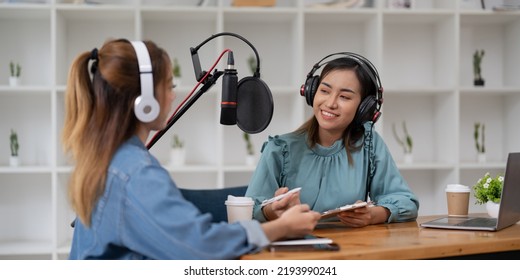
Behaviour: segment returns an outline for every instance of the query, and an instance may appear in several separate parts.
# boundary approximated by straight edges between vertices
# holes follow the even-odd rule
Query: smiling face
[[[361,85],[354,70],[339,69],[328,72],[321,80],[313,100],[313,112],[319,124],[319,139],[318,143],[324,146],[331,146],[334,142],[342,137],[345,130],[350,124],[354,118],[359,105],[361,101]]]

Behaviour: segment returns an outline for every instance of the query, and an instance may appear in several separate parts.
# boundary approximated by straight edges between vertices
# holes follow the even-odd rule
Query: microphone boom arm
[[[167,131],[205,92],[211,88],[224,73],[224,71],[219,71],[215,70],[212,75],[202,69],[197,51],[206,43],[217,37],[226,35],[235,37],[241,40],[250,46],[254,53],[256,58],[256,69],[253,75],[256,78],[260,79],[260,62],[259,55],[255,47],[245,38],[237,34],[229,32],[222,32],[213,35],[205,40],[196,47],[191,47],[190,50],[194,67],[196,80],[204,85],[197,91],[194,96],[189,99],[184,106],[181,107],[177,113],[168,120],[165,128],[156,133],[146,146],[149,150]]]
[[[151,140],[147,145],[147,149],[150,149],[168,130],[196,101],[216,83],[218,79],[224,72],[222,71],[214,71],[213,75],[209,75],[206,79],[206,81],[202,87],[196,92],[194,96],[187,101],[185,105],[181,107],[177,113],[169,120],[165,128],[159,131]]]

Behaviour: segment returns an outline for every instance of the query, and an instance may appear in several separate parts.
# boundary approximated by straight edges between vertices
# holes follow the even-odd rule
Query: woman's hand
[[[295,192],[279,200],[267,205],[262,208],[264,215],[268,220],[272,220],[276,219],[282,215],[286,211],[293,206],[301,204],[299,197],[299,192]],[[275,192],[274,197],[288,192],[290,190],[286,187],[281,187]]]
[[[311,211],[309,206],[305,204],[299,204],[290,208],[286,211],[276,220],[268,222],[262,224],[262,227],[267,236],[270,241],[278,240],[284,238],[297,238],[312,233],[321,216],[319,212]]]
[[[373,224],[385,223],[390,215],[390,212],[387,208],[380,206],[367,205],[367,206],[355,209],[351,211],[345,211],[338,214],[337,216],[342,223],[348,226],[353,227],[362,227],[367,226]],[[361,202],[360,200],[355,203]]]

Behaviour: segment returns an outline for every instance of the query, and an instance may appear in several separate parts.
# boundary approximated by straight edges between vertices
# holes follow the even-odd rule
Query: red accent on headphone
[[[237,105],[237,102],[233,102],[227,101],[229,102],[221,102],[222,105]]]
[[[374,115],[372,120],[373,124],[374,122],[375,124],[381,115],[381,112],[379,111],[377,111]]]

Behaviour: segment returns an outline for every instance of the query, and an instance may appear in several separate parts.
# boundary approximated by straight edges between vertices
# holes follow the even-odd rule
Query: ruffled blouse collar
[[[312,149],[315,153],[321,156],[330,156],[335,154],[343,150],[344,149],[343,140],[344,139],[340,139],[336,141],[335,141],[332,146],[328,147],[323,146],[317,143],[316,144]]]

